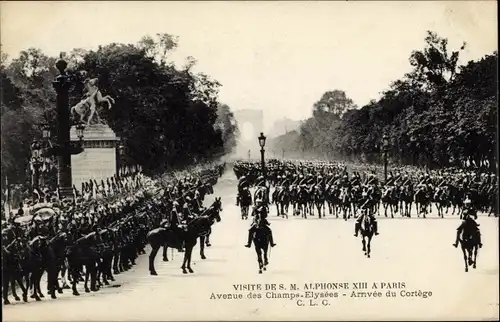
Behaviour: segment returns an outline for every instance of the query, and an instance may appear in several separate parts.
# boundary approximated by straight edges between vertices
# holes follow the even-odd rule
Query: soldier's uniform
[[[241,176],[238,183],[238,191],[236,199],[236,206],[239,206],[240,201],[240,197],[242,193],[243,189],[249,186],[249,183],[246,177],[245,176]]]
[[[371,218],[373,223],[375,235],[379,235],[378,230],[378,223],[374,215],[369,212],[368,211],[369,205],[369,201],[367,200],[361,207],[363,214],[357,217],[355,224],[355,232],[354,236],[357,237],[358,233],[361,228],[361,221],[364,215],[372,217]]]
[[[254,216],[254,219],[250,229],[249,230],[247,243],[244,247],[250,247],[252,241],[253,235],[258,228],[266,229],[269,237],[271,247],[277,246],[274,242],[272,231],[269,227],[270,223],[266,220],[268,211],[266,207],[262,205],[262,202],[259,198],[256,202],[256,206],[253,211],[252,216]]]
[[[478,244],[480,248],[482,247],[481,238],[481,234],[479,228],[479,224],[473,219],[477,219],[477,211],[471,203],[470,199],[465,199],[464,204],[465,208],[466,206],[464,218],[463,220],[457,229],[456,239],[454,245],[452,246],[457,247],[459,242],[460,236],[462,232],[467,225],[476,230],[478,240]]]

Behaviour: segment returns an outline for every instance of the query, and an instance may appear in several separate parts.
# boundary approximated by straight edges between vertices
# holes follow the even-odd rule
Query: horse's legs
[[[165,245],[163,245],[163,261],[169,261],[168,256],[168,247],[165,243]]]
[[[206,257],[204,253],[205,243],[205,236],[200,236],[200,253],[201,259],[206,259]]]
[[[23,276],[18,274],[16,274],[12,276],[12,280],[17,283],[21,289],[22,293],[22,297],[24,302],[28,302],[28,288],[24,286],[23,280]],[[13,285],[12,293],[15,294],[15,283]],[[16,294],[16,301],[18,301],[19,300]]]
[[[464,246],[462,244],[462,249],[464,261],[465,267],[465,272],[468,272],[468,259],[466,250]]]
[[[33,282],[33,290],[40,298],[44,298],[44,294],[41,291],[40,282],[41,284],[41,279],[43,275],[44,271],[44,268],[39,268],[36,275],[36,279]]]
[[[94,260],[91,261],[90,266],[91,267],[90,274],[90,281],[91,285],[90,287],[91,291],[95,292],[98,291],[97,282],[97,276],[98,268],[97,263],[98,265],[99,258],[98,261]]]
[[[367,248],[366,252],[367,252],[366,254],[368,258],[370,258],[371,248],[371,242],[372,236],[369,236],[368,239],[367,244]]]
[[[10,275],[13,273],[8,273],[4,270],[2,273],[2,293],[4,306],[5,305],[11,304],[8,298],[8,289],[10,280],[14,277]]]
[[[478,250],[478,246],[474,246],[473,251],[474,252],[473,259],[473,268],[476,269],[476,262]]]
[[[257,254],[257,258],[259,266],[259,274],[262,274],[263,265],[262,256],[262,252],[260,248],[256,245],[255,248]]]
[[[185,244],[185,249],[184,254],[183,263],[181,267],[183,274],[187,274],[186,267],[187,262],[188,258],[188,246],[186,242]]]
[[[20,299],[16,292],[16,283],[15,274],[13,274],[13,275],[8,281],[10,280],[11,291],[13,296],[16,301],[20,301]]]
[[[192,254],[193,248],[194,250],[195,243],[190,243],[189,246],[186,246],[186,252],[188,253],[187,262],[187,269],[189,272],[190,273],[194,273],[194,272],[191,267],[191,262]]]
[[[23,282],[23,277],[27,277],[26,278],[28,277],[26,276],[21,275],[17,277],[18,283],[19,284],[21,289],[22,289],[23,295],[23,300],[24,302],[28,302],[28,286],[26,282],[26,286]]]
[[[71,275],[72,293],[74,296],[78,296],[80,295],[78,291],[77,290],[76,286],[78,282],[78,279],[79,273],[77,265],[72,260],[68,259],[68,279]]]
[[[160,245],[155,244],[150,246],[152,246],[151,254],[150,252],[149,259],[149,270],[151,275],[158,275],[154,267],[154,261],[157,253],[160,247]]]
[[[366,243],[365,238],[366,237],[362,236],[362,250],[365,254],[366,256]]]
[[[211,247],[210,239],[211,233],[210,231],[206,236],[205,239],[205,244],[207,247]]]
[[[86,293],[89,293],[90,291],[89,287],[88,286],[88,282],[90,274],[90,270],[89,263],[86,263],[85,266],[85,273],[84,288]]]
[[[263,248],[263,252],[264,262],[263,270],[266,270],[266,266],[269,264],[268,257],[268,246],[270,245],[266,244]]]

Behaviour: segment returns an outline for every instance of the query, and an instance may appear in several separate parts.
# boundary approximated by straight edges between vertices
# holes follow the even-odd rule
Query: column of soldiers
[[[498,195],[497,176],[491,173],[458,169],[444,169],[432,171],[412,168],[402,168],[389,172],[386,182],[378,177],[376,169],[361,171],[350,165],[340,162],[274,160],[267,161],[266,169],[268,182],[276,188],[283,188],[288,191],[292,187],[319,187],[319,191],[327,192],[328,188],[334,186],[341,190],[351,193],[351,202],[359,204],[362,213],[371,216],[374,224],[374,232],[378,235],[378,228],[375,216],[375,211],[368,211],[373,203],[371,199],[378,193],[379,201],[383,191],[394,189],[397,193],[395,198],[401,198],[401,191],[405,191],[410,194],[410,198],[414,199],[417,191],[423,192],[430,203],[442,203],[448,206],[458,207],[459,213],[466,219],[457,230],[457,239],[453,246],[457,246],[459,236],[467,221],[471,226],[478,227],[477,223],[470,221],[476,218],[478,210],[498,217],[497,201]],[[240,181],[240,185],[257,185],[261,174],[261,166],[259,162],[239,161],[234,164],[234,172]],[[358,235],[362,216],[358,216],[355,225],[355,236]],[[480,235],[478,232],[479,246],[481,246]],[[354,191],[360,191],[359,195],[355,195]]]
[[[94,180],[84,183],[80,192],[75,189],[73,198],[60,200],[55,193],[39,193],[35,198],[35,203],[24,217],[11,216],[6,222],[2,222],[2,266],[4,278],[3,295],[5,305],[9,303],[8,296],[9,283],[18,284],[23,291],[23,300],[27,301],[27,290],[31,289],[31,298],[38,300],[43,296],[39,286],[41,275],[46,273],[49,293],[53,299],[65,288],[67,280],[71,282],[74,295],[78,295],[75,282],[81,281],[83,273],[90,274],[90,288],[85,284],[85,291],[96,291],[110,280],[114,280],[113,276],[131,268],[139,255],[145,253],[146,236],[149,231],[161,225],[178,225],[201,212],[204,196],[213,192],[212,187],[223,173],[224,165],[217,164],[179,175],[175,179],[165,178],[152,179],[140,173],[104,180],[99,183]],[[15,293],[16,287],[12,287],[14,298],[20,300]],[[62,284],[59,283],[58,277],[62,278]]]

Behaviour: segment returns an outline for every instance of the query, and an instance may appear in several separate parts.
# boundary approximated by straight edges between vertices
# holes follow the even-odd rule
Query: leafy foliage
[[[125,163],[142,165],[145,172],[160,173],[171,167],[175,167],[203,160],[208,160],[229,152],[234,146],[237,127],[229,107],[218,102],[218,91],[221,84],[204,74],[194,74],[191,70],[196,63],[194,57],[188,57],[186,65],[179,69],[168,60],[170,54],[177,46],[178,38],[168,34],[158,34],[154,37],[145,36],[137,45],[112,43],[93,51],[77,48],[70,51],[66,56],[69,73],[84,69],[91,78],[98,78],[100,87],[104,95],[110,95],[116,100],[112,110],[99,110],[100,115],[122,139],[126,148]],[[6,67],[2,61],[1,77],[2,85],[1,109],[2,137],[2,173],[8,174],[10,182],[22,182],[27,179],[31,142],[42,135],[39,126],[46,119],[53,128],[54,136],[56,123],[55,106],[56,95],[52,83],[58,73],[54,66],[56,58],[47,56],[38,49],[31,48],[23,52]],[[70,106],[74,105],[82,98],[83,84],[76,84],[70,90]]]
[[[313,116],[304,123],[301,129],[301,145],[305,146],[309,152],[352,160],[368,162],[380,162],[382,155],[382,134],[387,133],[390,143],[389,156],[393,162],[403,164],[424,165],[432,167],[462,166],[466,163],[471,163],[477,166],[495,166],[497,115],[497,70],[498,54],[495,52],[478,61],[472,61],[460,68],[457,64],[460,52],[465,48],[465,44],[458,50],[449,53],[448,41],[429,31],[426,39],[426,49],[412,52],[409,60],[413,70],[401,79],[393,82],[378,101],[373,101],[359,109],[349,107],[341,112],[342,118],[337,119],[330,114],[334,109],[324,101],[341,101],[339,94],[336,99],[330,99],[332,91],[325,93],[322,98],[313,108]]]

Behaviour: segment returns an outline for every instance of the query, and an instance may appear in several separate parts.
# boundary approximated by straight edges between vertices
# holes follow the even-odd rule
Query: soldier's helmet
[[[464,201],[464,208],[466,208],[467,209],[472,207],[472,202],[469,197],[468,195]]]

